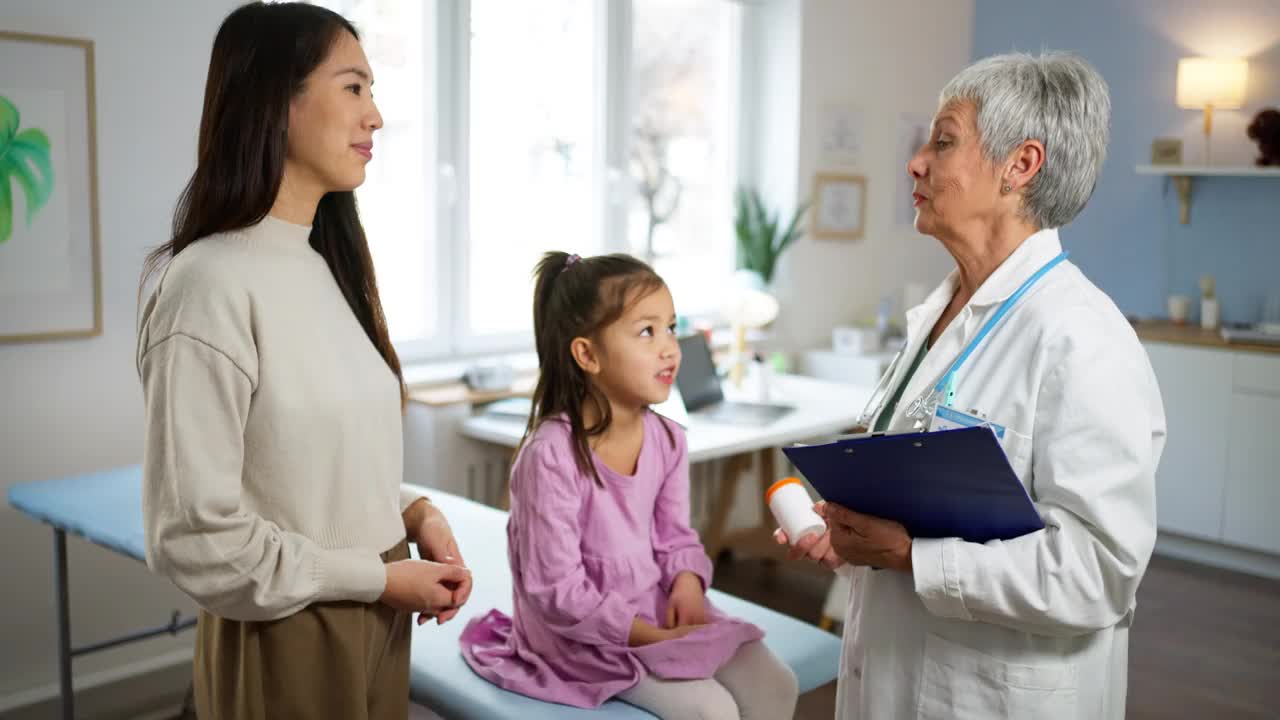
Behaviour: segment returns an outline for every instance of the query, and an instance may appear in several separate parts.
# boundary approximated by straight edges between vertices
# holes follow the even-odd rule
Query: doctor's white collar
[[[1026,238],[985,281],[967,304],[977,307],[996,305],[1007,299],[1029,277],[1047,262],[1062,252],[1057,228],[1048,228],[1036,232]],[[922,309],[947,304],[954,294],[959,279],[959,270],[955,268],[918,308]]]

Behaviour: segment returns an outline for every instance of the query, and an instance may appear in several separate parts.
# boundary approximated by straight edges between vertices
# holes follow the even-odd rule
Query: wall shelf
[[[1183,165],[1137,165],[1136,172],[1141,175],[1166,176],[1170,178],[1178,194],[1180,209],[1179,219],[1181,224],[1188,224],[1192,181],[1196,177],[1255,177],[1280,179],[1280,167]]]

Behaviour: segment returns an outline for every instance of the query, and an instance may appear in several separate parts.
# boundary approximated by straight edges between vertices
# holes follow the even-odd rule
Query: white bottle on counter
[[[1215,294],[1215,282],[1212,276],[1205,275],[1200,281],[1201,295],[1200,322],[1202,328],[1212,330],[1217,329],[1220,323],[1220,306]]]
[[[1217,298],[1203,298],[1201,304],[1201,312],[1200,319],[1202,328],[1211,330],[1217,329],[1220,323],[1220,310]]]

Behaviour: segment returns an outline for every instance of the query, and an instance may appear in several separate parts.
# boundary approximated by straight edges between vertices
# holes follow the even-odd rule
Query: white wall
[[[803,0],[802,11],[799,136],[797,181],[799,198],[809,199],[815,171],[844,171],[867,176],[866,233],[859,241],[802,240],[782,258],[774,284],[782,309],[775,326],[778,346],[790,350],[830,346],[830,329],[871,313],[882,294],[900,297],[903,284],[912,280],[932,289],[953,265],[937,242],[895,222],[895,204],[903,199],[898,188],[906,167],[896,150],[899,113],[909,112],[932,116],[942,85],[970,61],[974,7],[973,0],[938,2],[931,0]],[[864,150],[856,166],[840,166],[819,155],[818,129],[823,108],[832,105],[859,107],[864,121]]]
[[[85,38],[95,41],[97,129],[104,333],[93,339],[0,346],[0,493],[14,483],[136,463],[141,459],[142,396],[133,364],[137,281],[144,252],[165,240],[175,198],[194,166],[196,136],[209,52],[216,28],[235,1],[170,2],[166,0],[123,0],[106,4],[87,0],[0,0],[0,29]],[[0,714],[13,705],[45,696],[56,684],[52,603],[52,532],[0,503],[0,596]],[[150,575],[143,565],[74,538],[68,540],[74,644],[93,642],[141,627],[164,623],[172,608],[192,612],[192,604],[166,581]],[[75,662],[76,676],[159,656],[178,656],[191,645],[191,633],[177,639],[164,638],[85,657]]]

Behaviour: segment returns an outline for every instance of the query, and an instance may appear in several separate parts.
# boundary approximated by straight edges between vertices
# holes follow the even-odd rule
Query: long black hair
[[[178,199],[169,240],[146,256],[142,277],[142,286],[168,261],[202,237],[252,226],[262,220],[273,206],[285,173],[290,103],[304,88],[305,79],[327,56],[344,31],[359,40],[357,29],[338,13],[302,2],[265,3],[252,2],[235,9],[223,22],[214,41],[205,89],[198,143],[196,170]],[[352,191],[326,193],[319,202],[310,232],[310,245],[323,257],[356,318],[389,367],[400,381],[402,404],[406,396],[400,362],[391,342],[375,279],[373,263]]]
[[[520,447],[544,421],[563,415],[569,422],[576,464],[581,472],[591,475],[599,486],[603,484],[591,458],[589,439],[605,432],[612,422],[611,406],[603,392],[593,384],[571,354],[571,343],[578,336],[598,341],[600,331],[620,318],[632,303],[665,286],[665,282],[650,266],[627,254],[613,254],[583,258],[563,252],[547,252],[536,266],[533,310],[534,330],[540,373],[533,395],[531,412]],[[599,419],[589,427],[585,426],[582,408],[587,401],[593,403]],[[669,437],[674,442],[671,428],[663,422]]]

